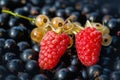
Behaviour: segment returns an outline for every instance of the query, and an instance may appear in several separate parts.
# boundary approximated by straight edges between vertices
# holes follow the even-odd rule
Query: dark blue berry
[[[22,51],[26,49],[30,48],[30,44],[29,43],[25,41],[20,41],[22,42],[18,42],[17,45],[19,49],[19,51]]]
[[[110,80],[108,76],[106,75],[101,75],[94,80]]]
[[[3,48],[5,44],[5,39],[4,38],[0,38],[0,48]]]
[[[6,74],[7,71],[4,66],[0,65],[0,80],[4,80],[3,79],[7,73]]]
[[[103,73],[105,75],[110,76],[110,75],[112,71],[111,70],[107,68],[103,68],[102,74]]]
[[[83,6],[82,10],[82,14],[85,14],[95,11],[95,9],[94,5],[90,4],[87,4]]]
[[[8,52],[4,54],[6,55],[3,56],[3,60],[6,62],[8,62],[13,59],[16,59],[17,57],[15,54],[15,53]]]
[[[114,63],[114,70],[117,70],[115,71],[120,70],[120,60],[116,60]]]
[[[65,12],[64,9],[58,9],[56,12],[56,16],[63,17],[65,16]]]
[[[71,80],[72,79],[75,78],[78,72],[78,68],[75,66],[72,65],[67,67],[70,72],[71,77],[70,75]]]
[[[10,72],[15,73],[17,73],[23,71],[23,66],[24,66],[23,62],[19,59],[13,59],[7,63],[7,68],[8,68]]]
[[[15,39],[16,41],[25,40],[27,39],[27,32],[25,27],[23,26],[16,26],[12,27],[9,31],[9,37]]]
[[[33,45],[32,49],[37,52],[41,51],[40,50],[40,46],[36,44],[34,45]]]
[[[71,65],[75,65],[75,66],[79,64],[79,61],[76,55],[73,55],[73,58],[71,60]]]
[[[97,77],[101,74],[102,70],[102,67],[99,65],[92,65],[94,66],[90,66],[87,70],[88,75],[90,79],[93,79]]]
[[[110,79],[113,80],[119,80],[120,78],[120,71],[115,71],[111,73],[111,75]]]
[[[5,80],[18,80],[17,77],[17,76],[11,74],[7,76],[6,76]]]
[[[8,23],[10,27],[17,26],[19,24],[18,19],[14,18],[10,18],[9,23]]]
[[[42,7],[44,4],[44,0],[30,0],[30,1],[33,5]]]
[[[28,73],[27,73],[22,72],[18,74],[18,79],[21,80],[30,80],[30,77]]]
[[[43,74],[38,74],[34,76],[32,80],[49,80],[47,76]]]
[[[87,18],[88,20],[96,22],[100,22],[101,20],[101,18],[100,13],[96,12],[93,12],[89,14],[88,13]]]
[[[106,25],[107,25],[109,21],[109,20],[113,18],[111,15],[105,15],[102,20],[105,26]]]
[[[36,52],[32,49],[25,49],[20,55],[21,60],[26,61],[34,59],[35,60],[37,56]]]
[[[61,69],[57,71],[56,70],[55,77],[54,75],[55,80],[70,80],[70,71],[68,69],[64,68]]]
[[[39,72],[39,67],[37,61],[33,60],[29,60],[29,62],[28,60],[25,66],[26,71],[30,73],[28,74],[34,75]]]
[[[120,38],[120,37],[116,36],[112,36],[112,43],[113,47],[114,47],[119,49],[120,47],[120,42],[119,44]]]
[[[88,79],[88,75],[86,69],[85,71],[84,69],[80,71],[83,79],[86,80]]]
[[[0,29],[0,38],[6,38],[7,36],[7,31],[5,29],[1,28]]]
[[[74,11],[74,8],[72,7],[66,7],[65,10],[66,17],[67,15],[69,18],[70,14]]]
[[[4,46],[5,50],[9,52],[9,51],[12,52],[17,52],[18,48],[17,47],[16,41],[12,39],[6,39],[5,44]]]

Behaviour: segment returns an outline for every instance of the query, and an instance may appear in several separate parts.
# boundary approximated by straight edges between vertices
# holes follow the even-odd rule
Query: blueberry
[[[10,0],[0,0],[0,3],[1,7],[4,7],[8,5],[9,1]]]
[[[23,9],[26,13],[28,16],[30,13],[30,12],[32,5],[29,3],[27,3],[23,8]]]
[[[41,9],[40,13],[46,15],[51,16],[49,9],[50,7],[51,6],[47,5],[45,6]]]
[[[29,43],[25,41],[20,41],[22,42],[18,42],[17,45],[19,47],[19,51],[22,51],[26,49],[30,48],[30,44]]]
[[[73,55],[73,58],[71,60],[71,65],[78,65],[79,63],[79,61],[76,55]]]
[[[44,0],[30,0],[30,1],[33,5],[42,7],[44,4]]]
[[[3,47],[8,48],[10,48],[8,49],[16,47],[16,41],[12,39],[7,39],[5,42],[5,46]]]
[[[13,59],[7,63],[7,67],[9,70],[10,71],[13,73],[17,73],[23,71],[23,66],[24,66],[23,62],[19,59]]]
[[[108,57],[103,57],[101,60],[101,65],[106,68],[112,68],[112,66],[111,62],[112,62],[110,58]]]
[[[41,51],[40,50],[40,46],[36,44],[34,45],[33,45],[32,49],[37,52]]]
[[[9,22],[8,23],[10,27],[17,26],[19,23],[18,19],[14,18],[10,18]]]
[[[109,21],[109,20],[113,18],[113,16],[109,15],[105,15],[105,17],[104,15],[102,20],[105,26],[106,25],[107,25]]]
[[[70,15],[74,10],[74,8],[69,6],[70,7],[66,7],[65,9],[65,13],[67,16],[71,16]]]
[[[18,80],[17,77],[17,76],[11,74],[9,75],[4,79],[7,80]]]
[[[16,40],[16,41],[25,40],[27,39],[27,32],[25,27],[21,26],[16,26],[12,27],[9,31],[9,37]]]
[[[117,19],[113,18],[109,20],[108,23],[109,24],[107,24],[111,31],[111,34],[116,34],[116,32],[119,28],[119,24]]]
[[[93,12],[89,14],[88,13],[87,18],[88,20],[96,22],[100,22],[101,20],[101,16],[99,15],[102,15],[98,12]]]
[[[115,71],[120,70],[120,60],[116,60],[114,63],[114,70],[117,70]]]
[[[106,54],[104,55],[112,58],[115,52],[114,48],[111,44],[111,46],[109,46],[106,48],[106,52],[102,55]],[[104,51],[105,51],[105,50],[104,49]]]
[[[117,48],[118,50],[120,47],[120,42],[119,44],[120,38],[120,37],[116,36],[112,36],[112,43],[113,47]]]
[[[21,80],[30,80],[30,77],[28,73],[27,73],[22,72],[18,74],[18,79]]]
[[[29,60],[33,60],[32,59],[36,60],[36,57],[38,57],[36,53],[33,49],[25,49],[20,55],[21,60],[25,61],[25,62]]]
[[[85,71],[84,69],[80,71],[83,79],[86,80],[88,79],[88,75],[86,69]]]
[[[108,76],[106,75],[101,75],[94,80],[110,80]]]
[[[70,74],[71,76],[70,75],[71,79],[75,78],[78,72],[78,68],[75,66],[72,65],[67,67],[70,72]]]
[[[92,12],[96,11],[95,10],[95,9],[94,5],[90,4],[87,4],[83,6],[82,10],[82,14],[86,14]]]
[[[5,49],[4,48],[0,48],[0,56],[1,58],[3,54],[4,56],[5,52]],[[0,64],[2,62],[1,60]]]
[[[7,71],[4,66],[0,65],[0,80],[4,80],[3,79],[7,73],[6,74]]]
[[[29,62],[28,60],[25,66],[26,71],[30,73],[28,74],[34,75],[39,72],[39,67],[37,61],[33,60],[29,60]]]
[[[54,79],[57,80],[70,80],[70,71],[68,69],[64,68],[63,68],[59,70],[55,73]]]
[[[111,80],[119,80],[120,78],[120,71],[115,71],[111,73],[111,78],[110,76]]]
[[[5,19],[1,13],[0,15],[0,26],[4,26],[5,22]]]
[[[7,31],[5,29],[1,28],[0,29],[0,38],[6,38],[7,36]]]
[[[17,14],[24,15],[25,17],[26,13],[23,9],[24,8],[17,8],[13,11]],[[20,18],[18,17],[17,17],[18,19]]]
[[[40,10],[40,8],[38,7],[32,7],[30,13],[32,15],[38,15]]]
[[[101,74],[102,68],[100,65],[92,65],[94,66],[90,66],[87,70],[88,75],[90,79],[93,79],[97,77]]]
[[[49,80],[47,76],[43,74],[38,74],[34,76],[32,80]]]
[[[56,12],[56,16],[63,17],[65,16],[65,12],[64,9],[58,9]]]
[[[80,20],[78,19],[81,18],[81,13],[77,11],[75,11],[70,14],[73,15],[76,17],[76,20]]]
[[[3,48],[5,44],[5,39],[4,38],[0,38],[0,48]]]
[[[18,48],[17,47],[16,41],[12,39],[6,39],[5,44],[4,46],[5,50],[9,52],[9,51],[12,52],[17,52]]]
[[[45,0],[45,4],[47,5],[51,5],[54,4],[54,0]]]
[[[112,71],[108,68],[103,68],[102,74],[103,73],[105,75],[110,76],[110,74]]]
[[[16,59],[17,57],[15,54],[15,53],[8,52],[4,54],[6,55],[3,56],[3,60],[6,62],[8,62],[13,59]]]

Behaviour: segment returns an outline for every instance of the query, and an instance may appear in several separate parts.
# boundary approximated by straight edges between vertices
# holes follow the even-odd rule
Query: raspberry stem
[[[34,22],[34,18],[31,18],[18,14],[8,10],[2,10],[2,12],[10,14],[16,17],[19,17],[27,20],[33,23]]]

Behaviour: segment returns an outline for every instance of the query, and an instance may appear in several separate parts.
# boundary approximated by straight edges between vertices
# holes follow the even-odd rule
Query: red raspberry
[[[95,29],[97,28],[93,28],[89,27],[85,29],[76,34],[76,48],[79,60],[81,61],[83,65],[87,66],[91,66],[97,63],[99,59],[101,47],[102,39],[102,33],[97,30]]]
[[[43,69],[49,70],[54,68],[57,64],[62,56],[66,50],[70,42],[70,38],[67,34],[63,33],[62,34],[58,34],[52,31],[48,31],[41,41],[40,46],[41,46],[40,49],[39,58],[38,63],[39,61],[39,66]]]

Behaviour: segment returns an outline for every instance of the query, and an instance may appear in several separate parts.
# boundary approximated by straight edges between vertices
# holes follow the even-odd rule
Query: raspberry
[[[43,69],[49,70],[54,68],[57,64],[62,56],[66,50],[70,42],[70,38],[67,34],[63,33],[62,34],[58,34],[52,31],[48,31],[41,41],[40,46],[41,46],[40,49],[41,49],[39,53],[39,58],[38,63],[39,61],[39,66]]]
[[[91,66],[97,63],[99,60],[100,53],[102,40],[102,33],[97,30],[95,29],[97,28],[86,27],[88,28],[86,28],[78,33],[76,35],[76,46],[77,54],[79,59],[82,63],[83,65],[87,66]]]

